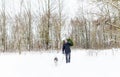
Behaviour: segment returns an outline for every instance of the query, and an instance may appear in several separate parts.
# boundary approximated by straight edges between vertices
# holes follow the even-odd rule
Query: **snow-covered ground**
[[[66,64],[65,62],[64,55],[60,53],[54,53],[56,52],[50,53],[30,52],[25,52],[21,54],[15,53],[0,53],[0,77],[120,77],[120,49],[102,50],[91,50],[73,49],[71,55],[71,63]],[[56,55],[59,59],[57,67],[55,64],[53,60]]]

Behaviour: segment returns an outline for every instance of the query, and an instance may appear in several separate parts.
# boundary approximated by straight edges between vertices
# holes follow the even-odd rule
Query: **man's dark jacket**
[[[71,47],[71,44],[67,42],[68,43],[63,44],[63,48],[62,49],[63,53],[67,54],[71,52],[70,45]]]

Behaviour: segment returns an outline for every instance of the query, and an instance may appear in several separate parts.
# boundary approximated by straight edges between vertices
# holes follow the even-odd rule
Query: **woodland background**
[[[84,4],[79,4],[82,2],[78,0],[78,8],[77,11],[74,16],[70,17],[68,17],[64,8],[65,7],[64,0],[36,0],[36,1],[38,5],[34,5],[33,9],[33,4],[30,0],[29,1],[25,0],[19,0],[19,8],[16,9],[13,11],[10,11],[10,8],[8,8],[10,4],[6,2],[8,0],[0,0],[1,1],[0,6],[0,51],[3,52],[8,52],[19,51],[17,52],[26,51],[39,51],[43,49],[47,50],[50,49],[54,50],[55,49],[61,49],[62,45],[62,42],[63,38],[70,38],[73,40],[74,44],[73,48],[94,49],[102,49],[115,48],[119,48],[120,46],[120,1],[118,0],[90,0],[89,6],[87,6],[92,8],[88,10],[85,10],[85,8]],[[15,10],[16,10],[18,10],[17,14],[16,12]],[[37,9],[34,11],[32,10]]]

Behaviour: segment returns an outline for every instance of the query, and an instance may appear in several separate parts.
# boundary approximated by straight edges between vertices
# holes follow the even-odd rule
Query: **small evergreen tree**
[[[68,38],[67,40],[71,45],[72,47],[74,45],[72,39]]]

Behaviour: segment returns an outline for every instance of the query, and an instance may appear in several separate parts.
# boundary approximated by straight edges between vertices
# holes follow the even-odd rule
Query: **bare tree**
[[[7,49],[7,45],[6,47],[7,43],[7,39],[6,41],[7,38],[6,35],[6,13],[5,9],[6,11],[5,4],[5,0],[2,0],[2,44],[4,47],[3,51],[4,53]]]

